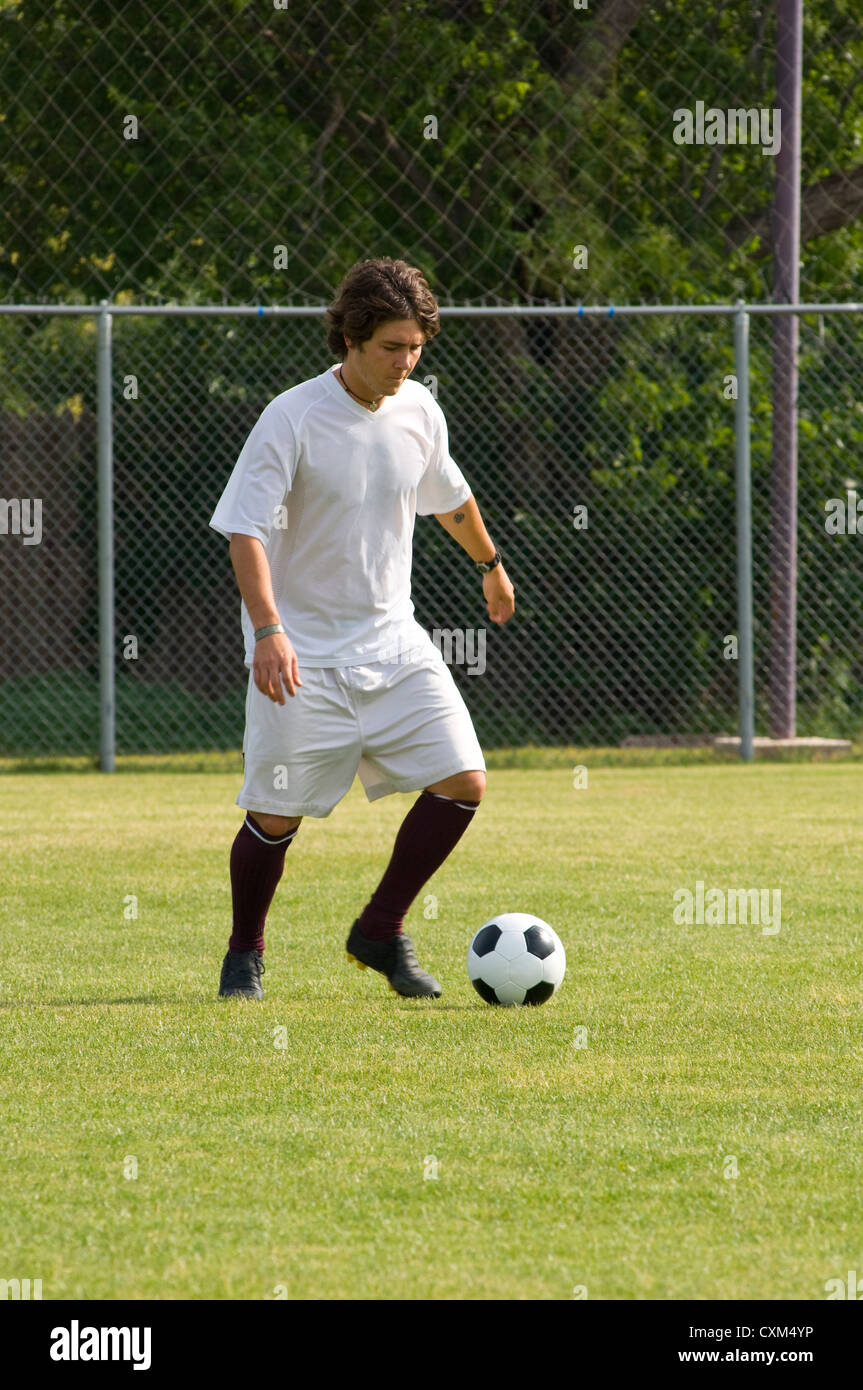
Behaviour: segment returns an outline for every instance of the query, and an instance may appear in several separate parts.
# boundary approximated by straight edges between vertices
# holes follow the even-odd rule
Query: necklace
[[[338,375],[341,382],[345,389],[357,400],[364,404],[372,411],[376,411],[383,397],[379,398],[375,401],[366,400],[353,392],[344,379],[342,373],[341,366],[338,367]]]

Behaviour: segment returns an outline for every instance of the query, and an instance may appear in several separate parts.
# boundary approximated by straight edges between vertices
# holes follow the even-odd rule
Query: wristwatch
[[[474,562],[478,572],[484,575],[498,566],[501,562],[502,557],[500,552],[496,550],[492,559],[487,562]]]

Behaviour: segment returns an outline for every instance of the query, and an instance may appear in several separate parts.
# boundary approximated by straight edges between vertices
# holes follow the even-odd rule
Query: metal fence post
[[[776,738],[793,738],[796,732],[797,633],[798,348],[800,326],[796,313],[778,314],[773,323],[773,388],[770,541],[770,675],[769,679],[770,735]],[[771,224],[774,249],[773,298],[778,303],[796,304],[799,298],[800,256],[801,115],[803,0],[777,0],[776,78],[777,122],[781,119],[781,136],[775,162],[775,194]]]
[[[749,316],[742,301],[738,301],[734,319],[734,347],[737,394],[735,413],[736,460],[735,464],[736,494],[739,716],[742,760],[751,761],[753,756],[754,718],[753,633],[751,506],[749,379]]]
[[[113,463],[112,400],[112,317],[108,310],[108,300],[102,300],[97,320],[98,517],[99,629],[100,671],[100,767],[103,772],[113,772],[115,768],[116,733],[115,677]]]

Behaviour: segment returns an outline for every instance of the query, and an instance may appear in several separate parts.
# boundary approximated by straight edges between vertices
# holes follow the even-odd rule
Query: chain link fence
[[[524,744],[612,745],[637,735],[710,735],[735,732],[738,723],[733,332],[730,315],[578,316],[470,317],[444,314],[442,334],[426,347],[414,376],[434,391],[449,421],[451,452],[469,479],[516,588],[517,617],[502,630],[488,623],[479,582],[466,555],[430,517],[416,520],[413,598],[418,619],[440,644],[487,748]],[[240,748],[246,683],[237,592],[225,542],[207,524],[247,434],[268,399],[329,365],[321,317],[113,316],[113,395],[117,752],[123,754]],[[96,331],[95,318],[46,314],[0,317],[0,356],[7,366],[0,391],[0,622],[0,753],[9,756],[96,754],[99,744]],[[797,732],[854,737],[863,729],[863,539],[855,530],[863,409],[857,397],[863,316],[851,313],[801,318]],[[752,314],[750,353],[756,732],[766,732],[769,625],[770,318]]]
[[[863,403],[860,398],[860,370],[863,359],[863,314],[800,316],[798,415],[797,531],[797,641],[796,686],[798,734],[859,739],[863,730],[863,467]],[[769,614],[771,602],[767,558],[771,533],[771,326],[768,319],[751,316],[751,359],[760,384],[753,398],[752,433],[753,463],[753,533],[757,540],[754,571],[756,627],[756,690],[760,692],[758,731],[768,732]]]
[[[449,421],[452,445],[517,586],[517,618],[501,631],[490,625],[469,560],[430,518],[417,521],[413,594],[420,623],[441,637],[486,747],[525,743],[611,744],[642,734],[709,734],[737,729],[734,353],[730,315],[577,316],[577,304],[765,304],[782,291],[775,272],[778,6],[741,0],[696,9],[680,0],[407,0],[403,3],[307,0],[0,0],[0,310],[35,305],[39,314],[0,313],[0,753],[93,753],[100,747],[96,304],[166,309],[150,317],[114,314],[113,387],[117,751],[238,748],[242,730],[244,675],[236,591],[225,544],[206,524],[246,435],[268,399],[328,365],[319,307],[355,259],[390,253],[422,268],[448,315],[416,372],[435,391]],[[858,481],[860,315],[836,314],[801,318],[799,409],[797,732],[856,736],[861,728],[861,553],[851,499]],[[857,0],[807,0],[803,13],[800,297],[806,304],[858,298],[863,196],[863,20]],[[756,724],[767,733],[771,619],[771,515],[771,318],[752,314],[750,348]],[[306,307],[302,317],[170,316],[168,304]],[[502,317],[461,317],[453,306],[512,307]],[[539,306],[572,310],[557,316],[519,312]]]
[[[427,273],[442,303],[664,303],[769,299],[775,156],[776,5],[752,0],[693,5],[684,0],[343,0],[0,0],[0,300],[89,302],[130,293],[137,302],[316,304],[324,301],[352,261],[370,254],[400,254]],[[807,0],[803,13],[802,297],[806,303],[856,298],[859,263],[848,239],[861,208],[863,21],[858,0]],[[757,129],[716,135],[708,116],[755,112]],[[574,270],[572,247],[586,245],[589,258]]]

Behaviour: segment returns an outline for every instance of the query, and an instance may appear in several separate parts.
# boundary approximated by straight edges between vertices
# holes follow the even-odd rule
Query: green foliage
[[[679,146],[672,139],[674,111],[700,100],[723,107],[770,107],[774,100],[775,17],[771,7],[740,1],[694,15],[681,0],[645,6],[611,67],[604,66],[596,17],[551,3],[450,4],[421,0],[394,8],[363,0],[340,7],[338,24],[324,4],[290,6],[285,12],[220,0],[117,7],[102,0],[25,0],[0,12],[0,88],[7,155],[0,177],[0,286],[14,299],[95,299],[128,291],[142,298],[258,302],[321,300],[353,259],[377,252],[403,253],[424,268],[444,297],[600,302],[761,297],[769,292],[769,262],[754,257],[754,244],[731,250],[724,231],[734,220],[766,210],[772,197],[774,162],[754,146]],[[863,120],[858,94],[863,35],[854,0],[814,0],[805,7],[804,183],[858,163]],[[809,297],[842,298],[854,283],[862,245],[859,223],[813,246],[803,273]],[[571,269],[572,245],[589,245],[589,268]],[[288,272],[273,270],[274,245],[290,248]],[[438,119],[437,138],[427,138],[427,116]],[[584,61],[590,42],[598,46],[596,66]],[[129,139],[128,117],[138,121],[137,138]]]
[[[269,13],[241,3],[120,7],[83,0],[46,6],[28,0],[0,12],[0,85],[9,155],[0,174],[0,282],[14,299],[322,302],[355,257],[387,251],[420,263],[444,300],[703,301],[770,296],[769,265],[753,240],[731,249],[727,227],[769,206],[775,163],[753,147],[676,146],[671,137],[673,111],[700,99],[724,108],[773,102],[774,9],[737,3],[693,15],[679,0],[645,7],[612,66],[574,79],[592,17],[554,4],[425,3],[391,7],[355,0],[338,17],[315,5]],[[512,633],[491,633],[497,663],[479,690],[463,681],[484,740],[608,741],[669,726],[714,732],[736,724],[735,670],[715,660],[725,633],[734,631],[734,411],[721,386],[733,367],[729,319],[530,322],[501,329],[449,320],[425,356],[440,382],[453,448],[517,573],[519,657],[546,688],[527,715],[507,698]],[[172,649],[171,606],[179,593],[190,605],[214,582],[222,654],[236,644],[233,586],[205,523],[255,415],[271,396],[327,365],[319,324],[115,320],[115,428],[121,609],[165,655],[154,693],[175,678],[192,690],[197,676]],[[824,500],[840,494],[863,435],[856,369],[863,333],[852,319],[803,329],[800,398],[800,730],[855,734],[863,724],[859,543],[823,535]],[[91,319],[0,319],[0,408],[11,416],[78,412],[83,436],[66,469],[76,479],[82,538],[94,539],[92,455],[95,327]],[[813,0],[805,12],[804,183],[859,160],[861,25],[853,0]],[[771,326],[752,323],[752,392],[758,688],[767,684]],[[424,626],[481,625],[485,613],[451,543],[430,524],[416,528],[415,600]],[[857,222],[805,246],[804,287],[811,298],[841,298],[860,286],[863,238]],[[135,724],[133,746],[173,746],[171,730]],[[121,406],[122,376],[133,369],[147,381],[142,401]],[[590,505],[592,528],[571,545],[573,504]],[[91,591],[78,635],[93,650],[97,612]],[[275,243],[290,248],[288,276],[271,268]],[[141,124],[137,142],[121,138],[128,113]],[[186,509],[181,543],[175,520],[178,497]],[[574,247],[587,247],[587,266],[573,267]],[[422,138],[433,113],[439,138]]]

